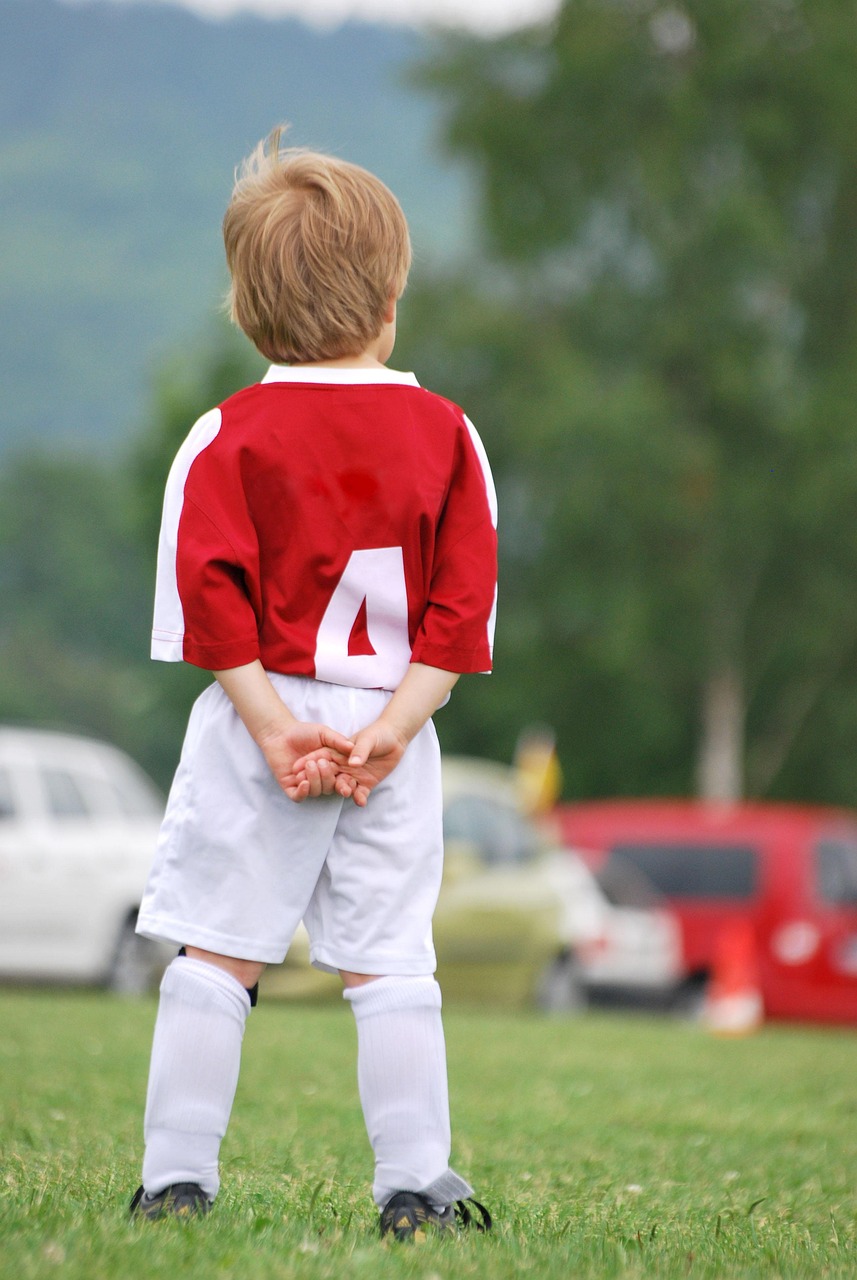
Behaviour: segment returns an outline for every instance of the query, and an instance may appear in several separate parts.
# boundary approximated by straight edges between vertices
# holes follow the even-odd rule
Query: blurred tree
[[[152,697],[145,666],[140,659],[149,629],[150,606],[138,539],[128,520],[128,492],[124,477],[115,475],[112,468],[88,457],[27,454],[10,457],[0,475],[0,584],[4,606],[0,618],[0,720],[87,731],[115,741],[149,764],[147,713]]]
[[[148,659],[158,529],[166,474],[179,445],[199,415],[258,374],[260,363],[250,348],[223,325],[190,346],[187,358],[166,363],[153,376],[151,421],[141,433],[129,459],[102,461],[85,455],[49,456],[37,452],[8,456],[0,473],[0,588],[4,605],[0,619],[0,721],[27,723],[93,733],[111,740],[130,752],[163,787],[169,782],[177,761],[190,703],[211,677],[183,664],[167,668]]]
[[[134,519],[142,539],[149,547],[153,572],[165,485],[170,466],[178,450],[197,418],[242,387],[258,379],[267,366],[247,340],[222,319],[211,326],[182,352],[168,359],[154,370],[151,380],[151,393],[147,420],[140,431],[131,455],[130,472],[134,497]]]
[[[138,437],[129,462],[132,519],[147,566],[146,602],[150,620],[154,590],[156,553],[166,479],[175,455],[197,418],[242,387],[258,379],[266,366],[249,343],[223,320],[207,330],[181,354],[174,356],[154,371],[148,420]],[[192,702],[211,679],[208,673],[184,663],[168,664],[150,662],[148,679],[152,690],[149,712],[151,731],[158,745],[157,763],[149,767],[160,782],[168,782],[174,770]],[[149,634],[147,630],[145,652],[148,656]]]
[[[493,450],[504,498],[504,642],[524,699],[545,682],[539,702],[553,705],[568,784],[590,790],[697,789],[712,799],[773,792],[806,741],[824,738],[812,721],[835,687],[855,705],[857,500],[853,412],[857,347],[857,11],[834,0],[567,0],[553,24],[490,42],[455,35],[441,42],[421,76],[447,106],[447,143],[475,170],[490,273],[482,271],[481,300],[456,301],[433,342],[437,358],[503,438]],[[795,781],[825,790],[814,759]],[[468,312],[485,336],[483,344],[468,338],[460,317]],[[568,760],[569,739],[580,744],[580,759]],[[681,757],[694,754],[695,779]]]

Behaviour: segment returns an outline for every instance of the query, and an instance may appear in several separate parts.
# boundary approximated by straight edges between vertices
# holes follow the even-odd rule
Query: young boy
[[[446,1063],[431,927],[442,871],[440,760],[432,717],[463,673],[490,670],[496,577],[495,497],[485,452],[470,422],[456,406],[420,388],[414,376],[386,369],[395,339],[396,307],[411,265],[408,229],[398,202],[378,179],[356,166],[315,153],[281,149],[279,128],[243,164],[223,223],[233,319],[273,364],[263,379],[199,419],[179,452],[168,479],[158,557],[153,658],[190,661],[216,677],[193,708],[137,927],[144,936],[182,944],[162,981],[146,1104],[143,1184],[132,1201],[131,1213],[151,1218],[207,1212],[219,1189],[218,1156],[235,1093],[244,1025],[264,966],[282,961],[301,918],[310,934],[312,964],[340,975],[357,1023],[359,1093],[375,1161],[374,1193],[383,1232],[404,1239],[470,1222],[468,1183],[451,1169]]]

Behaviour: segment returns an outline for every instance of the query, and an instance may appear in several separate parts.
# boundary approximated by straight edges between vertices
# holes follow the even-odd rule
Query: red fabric
[[[346,385],[289,381],[258,384],[238,393],[221,406],[222,424],[215,437],[192,460],[183,489],[175,552],[169,552],[184,616],[183,658],[213,671],[260,659],[268,671],[316,676],[315,654],[319,627],[353,552],[400,547],[407,597],[407,638],[412,660],[464,673],[491,669],[490,634],[496,575],[496,539],[486,474],[463,413],[456,406],[415,385],[388,383]],[[355,604],[342,641],[348,655],[373,655],[373,598]],[[371,676],[371,684],[393,688],[401,677],[394,664]],[[347,675],[337,682],[364,684],[367,678]]]

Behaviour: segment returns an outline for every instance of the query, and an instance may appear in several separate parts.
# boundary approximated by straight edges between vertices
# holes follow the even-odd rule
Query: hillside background
[[[441,161],[435,143],[437,104],[408,84],[408,67],[421,55],[426,39],[408,29],[352,24],[325,33],[292,20],[266,21],[250,17],[210,23],[172,6],[62,3],[55,0],[0,0],[0,243],[3,247],[0,271],[0,450],[31,444],[116,448],[145,411],[148,378],[167,353],[211,323],[226,285],[219,228],[236,163],[276,121],[291,122],[293,143],[333,151],[375,170],[397,191],[412,223],[419,261],[458,253],[468,234],[463,174]]]
[[[190,422],[257,374],[260,362],[218,314],[225,283],[219,228],[235,165],[276,121],[292,121],[294,142],[343,154],[376,170],[400,195],[413,227],[418,256],[402,312],[395,362],[466,408],[485,439],[499,493],[501,590],[494,677],[463,682],[438,720],[445,749],[509,761],[523,728],[544,723],[555,733],[567,796],[696,794],[721,803],[745,796],[857,804],[857,470],[854,422],[857,383],[857,10],[844,22],[842,0],[650,0],[564,0],[551,23],[496,39],[351,24],[326,34],[287,20],[208,23],[173,6],[54,0],[0,0],[0,720],[88,730],[128,748],[162,783],[170,779],[191,698],[207,676],[147,661],[155,542],[165,474]]]

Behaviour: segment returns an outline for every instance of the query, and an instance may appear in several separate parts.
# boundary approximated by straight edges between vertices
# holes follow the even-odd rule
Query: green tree
[[[257,379],[266,366],[247,341],[224,321],[212,326],[194,342],[189,343],[186,351],[165,362],[153,372],[148,416],[131,453],[128,469],[136,541],[147,563],[147,606],[151,617],[157,546],[165,484],[169,469],[178,450],[197,418],[244,386]],[[208,673],[187,664],[149,663],[148,683],[151,689],[149,721],[153,747],[147,755],[155,758],[149,769],[165,784],[174,772],[191,704],[211,679]],[[148,655],[148,633],[145,648]]]
[[[51,455],[33,452],[7,456],[0,472],[0,580],[4,605],[0,621],[0,720],[87,732],[106,738],[129,751],[163,787],[168,784],[176,764],[190,705],[210,676],[186,665],[153,664],[148,658],[158,530],[166,475],[177,449],[197,417],[258,374],[259,360],[224,326],[189,346],[189,355],[160,367],[154,374],[149,418],[128,458],[100,460],[85,454]]]
[[[507,521],[504,582],[509,646],[526,689],[536,689],[535,662],[558,715],[571,783],[598,790],[697,788],[710,798],[773,793],[800,760],[791,784],[831,799],[824,765],[844,743],[826,743],[819,718],[844,701],[854,707],[857,618],[853,399],[857,340],[857,107],[857,13],[834,0],[680,0],[566,0],[553,24],[490,42],[456,36],[441,43],[422,76],[446,104],[448,146],[471,165],[479,187],[486,258],[480,324],[493,330],[476,369],[474,411],[495,411],[503,440],[497,455]],[[803,755],[809,742],[823,746],[822,759]],[[447,343],[447,365],[461,366]]]
[[[28,453],[8,458],[0,475],[0,576],[4,605],[0,622],[0,720],[90,732],[117,742],[147,763],[151,761],[147,715],[153,698],[142,656],[150,624],[150,604],[139,543],[130,522],[126,477],[92,458]]]

